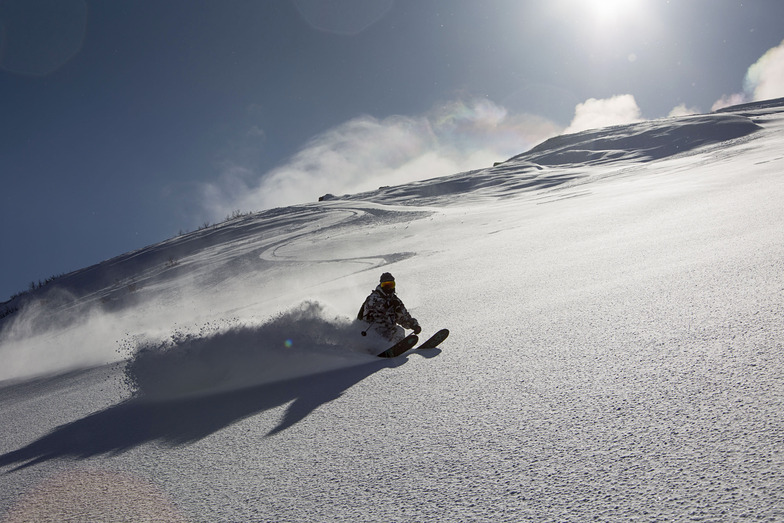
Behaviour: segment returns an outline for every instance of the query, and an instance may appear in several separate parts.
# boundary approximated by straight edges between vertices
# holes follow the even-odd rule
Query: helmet
[[[389,293],[395,293],[395,282],[394,278],[390,273],[386,272],[381,275],[380,280],[380,286],[384,292]]]

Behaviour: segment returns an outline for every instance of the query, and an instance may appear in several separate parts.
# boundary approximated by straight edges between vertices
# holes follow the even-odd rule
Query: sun
[[[565,20],[585,26],[590,26],[597,30],[617,28],[630,24],[640,25],[645,22],[646,17],[650,15],[653,4],[652,0],[548,0],[546,11]]]
[[[637,11],[641,3],[637,0],[582,0],[586,8],[596,21],[600,23],[610,24],[618,22],[623,20]]]
[[[619,25],[639,16],[642,11],[644,0],[574,0],[573,6],[578,9],[593,23],[603,27]]]

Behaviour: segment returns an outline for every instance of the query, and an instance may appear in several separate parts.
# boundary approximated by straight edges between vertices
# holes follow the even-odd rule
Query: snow
[[[783,399],[784,185],[784,99],[707,114],[600,129],[555,138],[492,168],[240,217],[83,269],[4,305],[19,311],[0,319],[0,424],[0,518],[4,521],[120,520],[223,521],[620,521],[784,519]],[[452,332],[441,348],[387,360],[377,359],[352,318],[384,270],[395,274],[400,296],[428,335],[445,326]]]

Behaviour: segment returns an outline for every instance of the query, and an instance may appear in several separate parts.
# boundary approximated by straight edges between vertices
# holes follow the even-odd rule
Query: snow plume
[[[668,117],[680,117],[698,114],[701,113],[699,109],[694,107],[690,108],[682,103],[672,109],[668,115]]]
[[[153,399],[195,396],[230,390],[234,390],[377,361],[374,355],[384,349],[377,338],[360,336],[363,326],[346,317],[330,315],[322,304],[308,301],[275,317],[261,325],[238,325],[228,329],[218,328],[211,331],[209,325],[199,333],[177,332],[164,342],[142,344],[126,366],[126,378],[136,396]]]
[[[0,333],[0,380],[11,379],[59,372],[103,364],[120,360],[113,341],[119,338],[123,326],[116,316],[100,312],[96,308],[76,304],[76,300],[65,291],[54,288],[39,299],[27,303],[19,312],[8,318]]]
[[[745,81],[745,90],[752,95],[753,101],[758,101],[782,97],[784,97],[784,40],[782,43],[766,52],[759,60],[748,69]]]
[[[371,190],[383,185],[394,185],[446,175],[492,165],[495,161],[504,160],[559,132],[557,125],[543,118],[530,115],[511,115],[503,108],[483,98],[468,102],[456,101],[445,103],[422,116],[392,116],[382,119],[366,116],[357,117],[315,137],[285,164],[260,176],[244,166],[236,165],[225,170],[219,181],[203,187],[203,203],[213,219],[224,217],[234,209],[258,210],[311,201],[325,193],[342,194]]]
[[[575,133],[589,129],[605,127],[615,125],[635,123],[643,120],[640,109],[633,95],[627,94],[604,99],[591,98],[577,105],[575,109],[575,115],[571,123],[564,132],[566,134]]]
[[[779,45],[768,50],[759,60],[748,68],[744,82],[744,92],[721,96],[712,107],[713,111],[739,104],[776,98],[784,97],[784,41]]]
[[[720,99],[715,102],[711,108],[711,111],[716,111],[728,107],[745,103],[749,100],[744,93],[737,93],[729,95],[723,95]]]

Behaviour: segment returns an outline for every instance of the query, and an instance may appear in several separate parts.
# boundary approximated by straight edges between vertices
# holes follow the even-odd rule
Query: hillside
[[[553,138],[494,167],[242,216],[74,272],[3,304],[11,313],[0,319],[0,423],[5,427],[0,450],[0,517],[15,521],[82,514],[93,518],[210,521],[541,521],[783,518],[784,466],[781,454],[784,334],[780,305],[784,284],[784,148],[784,98],[707,114],[599,129]],[[396,275],[399,294],[428,334],[447,326],[453,333],[441,348],[382,362],[358,334],[355,312],[384,270]]]

